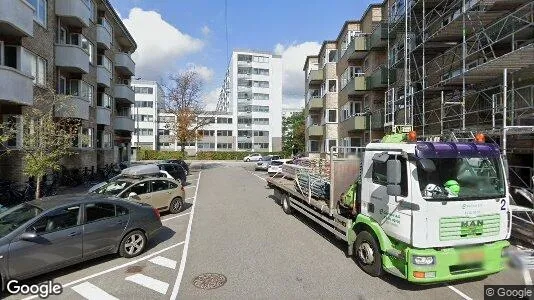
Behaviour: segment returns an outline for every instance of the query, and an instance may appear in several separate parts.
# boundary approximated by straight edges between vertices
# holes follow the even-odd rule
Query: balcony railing
[[[33,36],[33,19],[35,9],[25,0],[2,0],[0,3],[0,32],[22,37]]]

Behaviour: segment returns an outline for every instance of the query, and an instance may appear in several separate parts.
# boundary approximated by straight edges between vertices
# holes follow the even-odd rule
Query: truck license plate
[[[482,251],[478,251],[476,252],[465,252],[460,254],[460,261],[463,262],[478,262],[484,260],[484,252]]]

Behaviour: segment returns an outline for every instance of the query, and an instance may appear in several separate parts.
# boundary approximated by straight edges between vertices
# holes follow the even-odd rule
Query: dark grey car
[[[99,195],[62,195],[23,203],[0,213],[0,259],[0,272],[3,288],[10,279],[21,280],[106,254],[117,253],[126,258],[137,256],[144,251],[148,242],[162,226],[158,211],[148,205]]]

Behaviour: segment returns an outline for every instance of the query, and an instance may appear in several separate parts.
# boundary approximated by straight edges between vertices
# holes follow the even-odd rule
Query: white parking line
[[[175,269],[177,264],[178,263],[174,260],[166,258],[161,256],[158,256],[150,260],[149,261],[155,264],[166,267],[171,269]]]
[[[161,220],[163,222],[173,219],[181,217],[187,215],[191,214],[188,212],[189,213],[185,213],[177,215],[171,217],[165,218]]]
[[[197,187],[194,185],[191,186],[187,186],[183,188],[186,188]],[[198,182],[198,179],[197,180]]]
[[[119,299],[109,294],[103,290],[96,286],[88,282],[83,283],[72,287],[72,289],[83,297],[89,300],[119,300]]]
[[[191,233],[192,223],[193,220],[197,197],[199,184],[200,184],[200,179],[202,171],[200,171],[196,186],[195,195],[193,201],[191,210],[187,229],[186,234],[185,242],[178,273],[170,298],[170,300],[176,300],[180,286],[185,268],[185,266],[188,250]]]
[[[185,199],[186,201],[189,200],[194,199],[194,197],[190,197]]]
[[[447,287],[463,298],[463,299],[468,300],[474,300],[456,288],[452,286],[448,285],[446,285]]]
[[[529,286],[532,285],[533,285],[532,279],[530,275],[530,271],[527,269],[523,269],[523,275],[525,283],[525,285]]]
[[[183,241],[172,245],[150,254],[138,259],[130,261],[121,265],[116,266],[94,274],[78,279],[62,285],[64,289],[65,288],[78,283],[83,282],[87,280],[107,273],[121,269],[128,266],[133,265],[150,258],[158,255],[166,251],[181,245],[186,241]],[[37,298],[39,296],[32,296],[22,299],[24,300],[28,300]]]
[[[164,282],[148,276],[139,273],[125,278],[125,280],[133,282],[150,289],[165,295],[167,292],[169,285],[168,283]]]

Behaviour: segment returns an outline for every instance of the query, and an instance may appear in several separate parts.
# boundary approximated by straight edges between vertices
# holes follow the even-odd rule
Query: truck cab
[[[366,146],[362,161],[361,188],[357,197],[360,207],[356,222],[357,228],[362,221],[371,228],[381,249],[384,270],[416,282],[429,282],[458,279],[495,273],[504,267],[502,256],[504,249],[509,246],[508,240],[511,229],[511,214],[509,208],[507,182],[504,163],[497,145],[482,143],[432,142],[414,142],[399,143],[371,143]],[[356,242],[356,255],[360,249]]]

